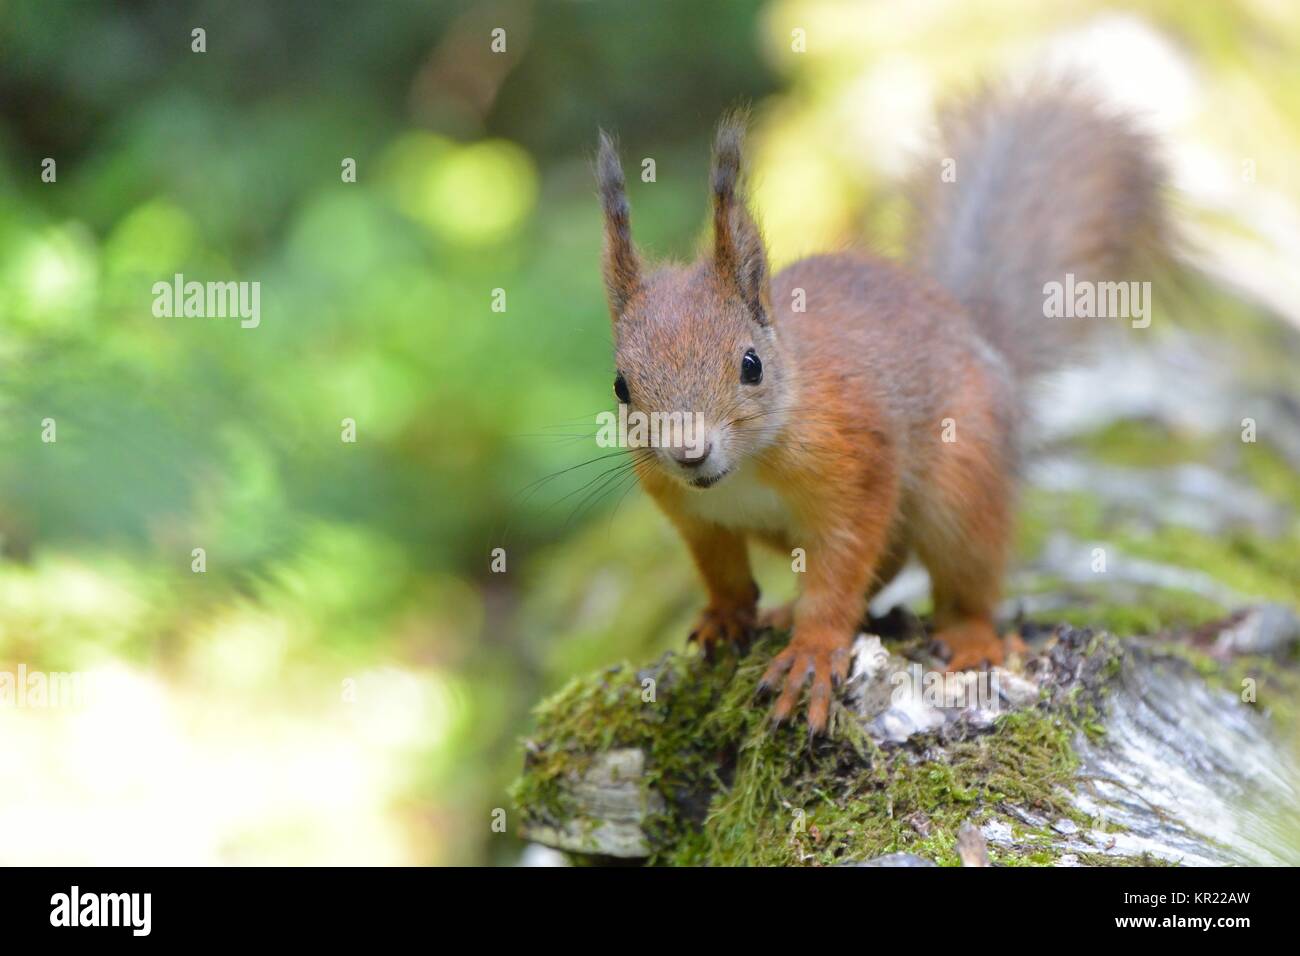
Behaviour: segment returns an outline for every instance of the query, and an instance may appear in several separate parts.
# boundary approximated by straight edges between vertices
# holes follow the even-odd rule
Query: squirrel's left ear
[[[769,324],[772,316],[767,258],[761,235],[738,193],[741,175],[741,152],[747,116],[742,110],[725,116],[716,132],[711,176],[714,216],[714,265],[720,277],[737,291],[759,325]]]
[[[613,139],[602,130],[596,162],[596,173],[603,209],[605,228],[603,256],[603,269],[610,309],[614,322],[618,321],[628,303],[640,287],[640,261],[632,241],[630,227],[630,209],[626,194],[624,175]]]

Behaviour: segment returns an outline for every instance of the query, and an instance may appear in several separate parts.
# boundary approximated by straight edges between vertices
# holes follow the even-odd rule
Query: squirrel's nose
[[[711,443],[706,443],[702,449],[697,449],[685,447],[669,447],[669,452],[673,459],[684,468],[693,469],[700,467],[707,460],[712,448]]]

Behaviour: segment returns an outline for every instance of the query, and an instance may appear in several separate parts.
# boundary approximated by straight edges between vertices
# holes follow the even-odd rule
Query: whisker
[[[619,481],[631,474],[635,477],[635,467],[640,459],[633,460],[610,469],[583,487],[580,491],[589,488],[597,482],[596,487],[588,491],[578,503],[565,522],[566,528],[580,514],[593,507],[615,487]]]

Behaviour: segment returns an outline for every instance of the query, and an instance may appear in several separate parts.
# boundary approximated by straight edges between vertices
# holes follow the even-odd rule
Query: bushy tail
[[[1044,317],[1045,283],[1064,282],[1069,272],[1078,280],[1111,281],[1139,278],[1125,273],[1149,252],[1158,253],[1166,241],[1162,194],[1163,173],[1152,141],[1123,119],[1109,114],[1073,83],[1054,82],[1036,91],[1016,95],[987,90],[954,106],[940,117],[941,161],[914,190],[918,211],[911,249],[914,264],[944,285],[974,316],[983,333],[1022,379],[1066,361],[1078,332],[1093,323]]]

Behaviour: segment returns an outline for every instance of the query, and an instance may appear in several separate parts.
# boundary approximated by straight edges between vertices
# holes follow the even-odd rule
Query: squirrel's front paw
[[[698,643],[707,660],[713,661],[717,646],[724,643],[734,645],[743,650],[747,648],[757,624],[756,607],[750,606],[708,607],[702,612],[687,642]]]
[[[826,728],[833,689],[847,678],[850,659],[850,635],[839,635],[829,631],[797,631],[789,645],[774,658],[759,684],[759,691],[765,691],[783,684],[781,693],[773,709],[773,719],[779,723],[789,716],[797,704],[803,687],[811,677],[808,708],[808,723],[811,734],[821,734]]]

